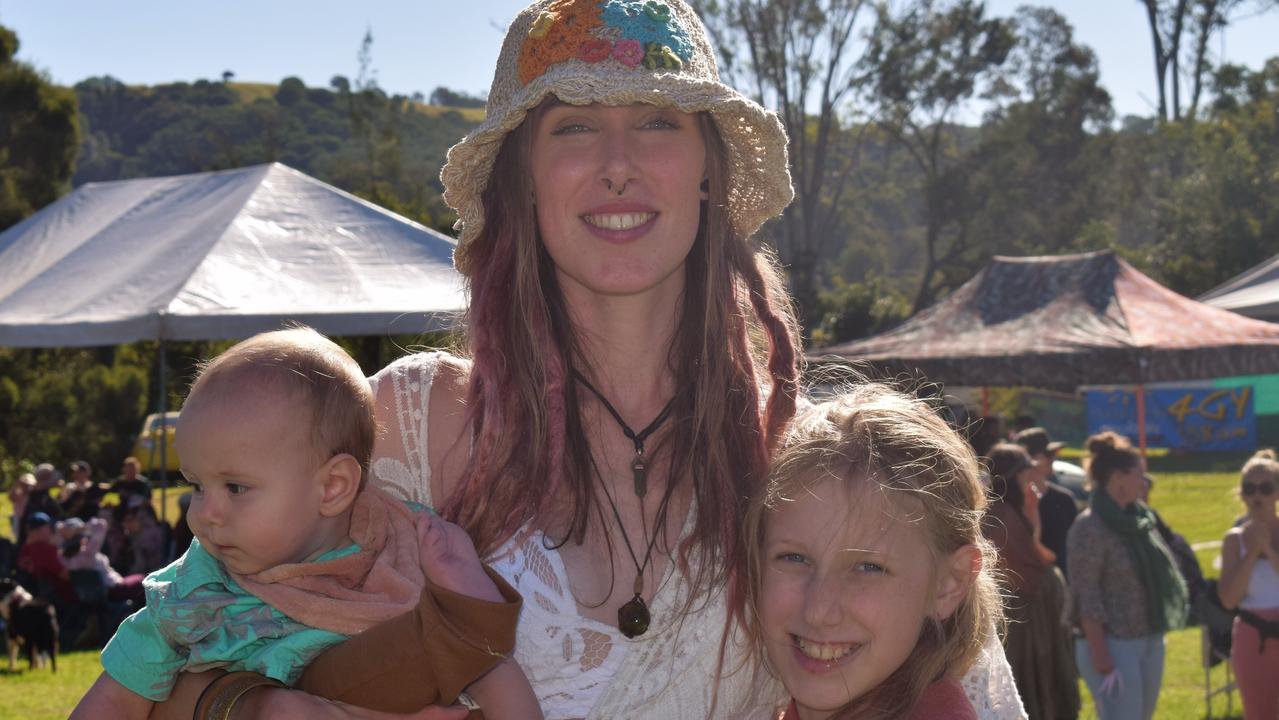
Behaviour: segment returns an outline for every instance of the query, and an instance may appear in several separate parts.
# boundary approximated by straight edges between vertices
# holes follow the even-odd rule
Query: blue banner
[[[1207,386],[1147,390],[1145,396],[1147,445],[1190,451],[1250,451],[1256,448],[1256,428],[1252,386],[1221,388]],[[1085,393],[1088,434],[1112,429],[1126,436],[1136,443],[1138,437],[1136,400],[1134,392],[1126,390],[1112,391],[1090,391]]]

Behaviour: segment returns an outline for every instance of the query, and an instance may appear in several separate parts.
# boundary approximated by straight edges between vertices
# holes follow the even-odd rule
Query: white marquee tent
[[[277,163],[219,172],[87,184],[0,235],[0,346],[35,347],[111,345],[139,340],[179,340],[240,338],[297,320],[330,335],[410,334],[447,327],[464,305],[463,281],[451,263],[454,240]]]
[[[1246,316],[1273,322],[1279,322],[1279,256],[1275,256],[1231,279],[1200,297],[1198,301],[1223,309],[1229,310]]]

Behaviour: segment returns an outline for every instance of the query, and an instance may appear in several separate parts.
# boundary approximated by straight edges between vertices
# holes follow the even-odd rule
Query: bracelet
[[[193,715],[193,720],[230,720],[232,712],[237,702],[251,690],[261,687],[281,688],[286,686],[277,680],[256,673],[245,671],[238,671],[225,674],[216,679],[205,688],[197,701]]]

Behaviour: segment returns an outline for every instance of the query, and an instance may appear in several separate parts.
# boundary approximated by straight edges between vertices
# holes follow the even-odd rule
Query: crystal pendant
[[[651,617],[649,610],[641,596],[637,594],[629,601],[618,609],[618,626],[623,635],[630,639],[643,635],[649,628]]]
[[[637,454],[632,464],[633,478],[633,483],[635,495],[641,499],[645,497],[647,488],[646,481],[646,463],[642,455]]]

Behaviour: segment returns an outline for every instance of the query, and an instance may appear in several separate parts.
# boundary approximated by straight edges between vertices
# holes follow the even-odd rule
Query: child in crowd
[[[146,608],[127,619],[102,653],[104,672],[73,713],[73,718],[147,717],[153,703],[167,699],[178,673],[222,668],[251,671],[310,692],[372,709],[406,713],[431,703],[451,703],[465,686],[491,719],[541,717],[530,688],[519,668],[503,658],[511,649],[520,596],[480,563],[465,531],[426,512],[416,512],[364,482],[375,436],[372,393],[357,364],[342,349],[307,327],[260,334],[233,347],[206,366],[193,385],[178,423],[175,440],[193,496],[189,518],[195,539],[182,559],[146,578]],[[414,626],[423,628],[424,646],[411,653],[397,648],[404,662],[387,671],[351,669],[340,678],[346,686],[308,687],[302,671],[315,656],[345,638],[407,613],[416,613]]]
[[[980,521],[987,502],[972,449],[929,405],[878,384],[864,384],[837,398],[799,412],[772,468],[764,495],[753,500],[746,517],[747,539],[752,540],[748,596],[752,635],[768,666],[793,698],[780,720],[822,720],[826,718],[972,720],[977,716],[958,681],[969,668],[1002,618],[992,546],[982,537]]]

